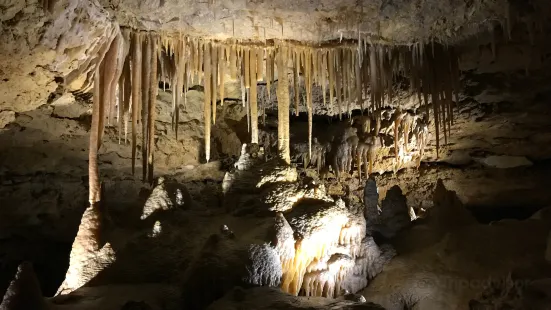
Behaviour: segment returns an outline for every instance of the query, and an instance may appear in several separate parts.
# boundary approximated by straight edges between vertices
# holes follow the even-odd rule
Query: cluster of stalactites
[[[206,161],[210,161],[210,144],[211,126],[216,123],[216,109],[218,104],[224,106],[225,93],[224,84],[227,78],[241,81],[242,100],[247,112],[248,127],[251,135],[251,143],[258,143],[258,120],[257,83],[261,81],[266,83],[269,89],[274,80],[275,68],[275,48],[271,47],[251,46],[240,45],[235,43],[221,43],[209,40],[195,39],[179,35],[177,36],[163,36],[160,63],[160,78],[165,86],[168,80],[173,92],[172,116],[172,126],[177,136],[180,104],[183,96],[183,105],[186,106],[186,93],[188,86],[202,83],[204,87],[205,152]]]
[[[321,87],[323,94],[323,104],[337,105],[339,116],[346,112],[350,115],[354,104],[375,113],[393,101],[395,80],[398,76],[409,77],[411,93],[417,95],[419,107],[425,108],[428,115],[430,109],[435,121],[437,153],[440,145],[439,135],[443,132],[446,143],[453,119],[452,94],[457,99],[459,84],[459,72],[457,58],[453,49],[437,44],[415,44],[411,46],[393,46],[360,44],[351,46],[309,47],[280,42],[267,46],[239,44],[235,42],[225,43],[176,35],[160,35],[149,32],[136,32],[126,28],[117,33],[100,56],[100,64],[96,69],[94,88],[94,113],[91,149],[90,183],[98,184],[95,164],[105,122],[109,124],[116,120],[119,126],[119,140],[122,131],[127,142],[128,123],[131,123],[132,171],[135,169],[138,130],[141,126],[143,179],[153,180],[153,160],[155,109],[158,79],[172,88],[172,123],[174,131],[178,132],[180,106],[186,107],[186,92],[189,86],[203,83],[204,89],[205,159],[210,161],[210,145],[211,127],[216,121],[216,106],[224,104],[224,85],[226,78],[241,82],[243,104],[247,111],[251,142],[258,143],[258,119],[257,82],[266,83],[268,95],[276,77],[278,81],[277,93],[279,128],[278,148],[281,157],[289,163],[289,87],[294,87],[294,99],[295,111],[299,112],[300,90],[304,88],[309,126],[309,158],[312,151],[313,86]],[[91,194],[90,200],[100,200]]]
[[[89,163],[90,177],[90,200],[92,204],[99,201],[99,182],[97,162],[97,153],[103,137],[105,125],[118,125],[119,143],[124,131],[124,141],[127,142],[128,128],[128,123],[131,123],[132,163],[132,170],[134,174],[135,167],[138,132],[138,126],[141,125],[143,180],[153,181],[154,141],[155,106],[158,87],[157,82],[157,72],[159,49],[159,36],[154,33],[146,32],[130,32],[127,28],[115,34],[114,39],[106,43],[105,52],[101,54],[94,76],[94,99],[91,131]]]
[[[210,141],[211,125],[216,123],[216,106],[224,104],[224,82],[227,75],[233,80],[240,81],[243,105],[246,109],[251,143],[258,143],[258,105],[266,106],[257,100],[257,82],[266,83],[267,93],[271,95],[271,86],[276,78],[294,88],[294,110],[298,113],[301,100],[300,91],[304,90],[309,126],[309,157],[312,151],[313,86],[321,87],[323,95],[323,105],[330,104],[333,110],[335,105],[341,118],[344,113],[350,115],[355,104],[376,114],[384,106],[393,102],[395,81],[398,76],[409,78],[411,93],[417,95],[419,107],[430,108],[435,121],[438,151],[440,126],[447,142],[453,118],[452,94],[457,95],[459,84],[457,58],[453,49],[437,44],[416,44],[409,46],[390,46],[361,44],[349,46],[311,47],[281,43],[267,46],[239,44],[234,42],[224,43],[200,39],[193,39],[179,35],[163,37],[163,47],[160,59],[161,79],[168,80],[178,91],[173,92],[173,127],[177,133],[180,100],[183,95],[185,107],[185,92],[191,83],[203,83],[205,92],[204,100],[205,142],[206,160],[210,160]],[[290,99],[287,91],[278,88],[278,109],[283,108],[285,113],[289,112]],[[289,138],[280,132],[280,155],[285,158],[284,142]],[[279,115],[280,128],[285,132],[288,121],[285,116]],[[288,82],[288,70],[293,80]]]

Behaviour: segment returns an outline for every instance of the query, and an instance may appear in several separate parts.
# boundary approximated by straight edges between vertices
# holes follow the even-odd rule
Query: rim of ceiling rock
[[[505,24],[509,18],[509,0],[503,0],[312,0],[308,1],[292,0],[206,0],[202,1],[180,0],[100,0],[100,4],[110,12],[121,26],[141,30],[171,33],[180,32],[185,35],[223,41],[231,39],[253,42],[264,42],[268,40],[279,40],[303,42],[313,45],[321,43],[359,40],[376,43],[397,44],[406,44],[435,41],[448,44],[456,44],[483,31],[488,30],[491,25]]]

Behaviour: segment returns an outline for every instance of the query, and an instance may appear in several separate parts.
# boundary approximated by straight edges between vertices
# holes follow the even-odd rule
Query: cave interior
[[[551,169],[551,3],[547,0],[270,0],[40,0],[0,2],[0,297],[0,310],[239,309],[437,309],[551,309],[551,192],[547,186]]]

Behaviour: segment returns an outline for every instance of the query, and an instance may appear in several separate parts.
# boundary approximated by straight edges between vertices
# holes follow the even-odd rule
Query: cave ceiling
[[[299,41],[312,43],[348,39],[360,39],[383,43],[406,44],[422,41],[436,40],[447,43],[454,43],[474,35],[482,29],[486,30],[490,24],[505,24],[509,13],[508,0],[447,0],[443,1],[427,0],[312,0],[308,1],[284,0],[207,0],[203,1],[175,0],[147,0],[143,1],[125,0],[101,0],[100,4],[114,15],[121,25],[137,29],[167,32],[181,32],[187,35],[204,37],[221,40],[230,39],[260,41],[274,39]]]

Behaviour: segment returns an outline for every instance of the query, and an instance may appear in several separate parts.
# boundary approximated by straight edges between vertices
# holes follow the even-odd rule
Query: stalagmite
[[[251,49],[249,54],[250,56],[249,66],[250,72],[249,71],[250,81],[250,93],[249,102],[250,106],[251,128],[251,143],[255,143],[258,144],[258,118],[257,95],[257,60],[256,58],[258,53],[256,49]]]
[[[277,90],[278,112],[278,146],[279,156],[288,164],[290,164],[289,125],[289,90],[287,70],[287,46],[280,45],[276,58],[277,56],[278,83]]]
[[[204,58],[203,65],[204,63],[204,122],[205,130],[204,134],[205,144],[205,154],[206,162],[208,163],[210,159],[210,146],[211,124],[211,100],[212,98],[210,93],[211,89],[211,81],[212,77],[211,72],[211,52],[210,43],[205,43],[203,54]]]
[[[137,145],[137,133],[138,111],[141,104],[141,70],[142,72],[141,64],[142,66],[141,36],[139,33],[135,33],[133,37],[132,46],[132,115],[132,173],[134,176],[135,170],[136,153]]]

